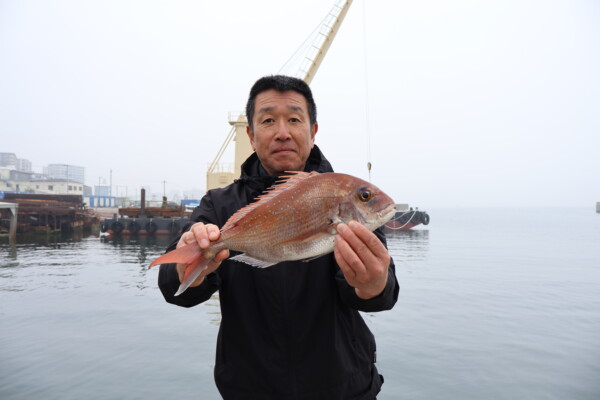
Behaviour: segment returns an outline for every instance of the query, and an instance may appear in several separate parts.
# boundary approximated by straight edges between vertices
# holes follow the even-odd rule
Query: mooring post
[[[146,208],[145,199],[145,190],[143,187],[141,190],[140,210],[140,216],[145,216],[145,206]]]
[[[18,216],[18,204],[14,204],[14,206],[10,208],[12,214],[11,221],[9,229],[9,241],[15,241],[16,239],[16,235]]]

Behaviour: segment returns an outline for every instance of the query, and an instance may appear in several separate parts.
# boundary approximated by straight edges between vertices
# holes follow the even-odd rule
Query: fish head
[[[342,221],[347,222],[351,220],[356,220],[364,225],[372,231],[383,225],[396,214],[395,203],[391,197],[374,185],[362,180],[355,178],[356,182],[350,186],[345,204],[340,206],[340,217]]]

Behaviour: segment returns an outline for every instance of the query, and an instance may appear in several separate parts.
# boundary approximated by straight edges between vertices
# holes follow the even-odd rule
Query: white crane
[[[207,171],[206,182],[208,190],[228,185],[241,174],[241,165],[253,151],[246,133],[247,119],[243,113],[235,114],[229,114],[229,123],[232,127],[227,137]],[[304,44],[308,43],[298,71],[295,76],[310,84],[323,60],[344,19],[353,0],[338,0],[317,28]],[[235,159],[233,171],[220,165],[220,160],[231,141],[235,141]]]

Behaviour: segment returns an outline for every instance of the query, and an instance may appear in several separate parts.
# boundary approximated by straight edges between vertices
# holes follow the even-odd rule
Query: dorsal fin
[[[311,173],[300,171],[286,171],[286,175],[281,176],[280,180],[276,181],[274,185],[269,188],[262,194],[256,198],[257,201],[242,208],[232,215],[221,229],[222,232],[235,226],[236,222],[258,207],[269,201],[284,191],[297,185],[304,180],[316,175],[320,174],[315,171],[309,172]]]

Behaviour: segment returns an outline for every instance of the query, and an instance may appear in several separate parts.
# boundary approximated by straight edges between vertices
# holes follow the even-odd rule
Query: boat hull
[[[384,232],[392,232],[400,230],[409,230],[419,225],[428,225],[430,220],[429,216],[426,212],[422,211],[414,210],[406,210],[402,211],[397,211],[393,218],[384,225]]]
[[[181,233],[183,229],[190,221],[188,216],[172,217],[156,217],[152,218],[146,217],[133,218],[120,216],[122,217],[111,218],[105,219],[102,224],[101,231],[110,235],[121,235],[125,236],[132,235],[177,235]]]

